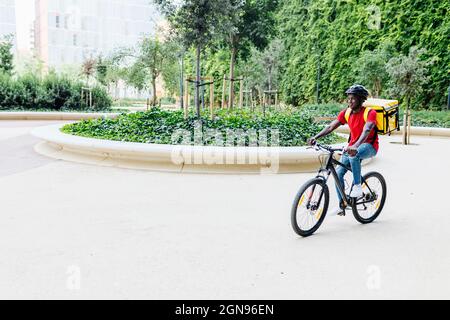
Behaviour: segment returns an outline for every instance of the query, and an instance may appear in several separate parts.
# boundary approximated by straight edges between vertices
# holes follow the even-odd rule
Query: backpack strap
[[[348,125],[348,123],[350,118],[351,112],[352,114],[352,109],[350,108],[348,108],[345,114],[345,118]],[[348,143],[352,142],[351,141],[351,133],[349,136]]]
[[[352,109],[350,108],[348,108],[345,114],[345,118],[348,124],[352,111]]]
[[[367,107],[366,107],[364,115],[364,121],[367,123],[368,118],[369,114],[372,109]]]

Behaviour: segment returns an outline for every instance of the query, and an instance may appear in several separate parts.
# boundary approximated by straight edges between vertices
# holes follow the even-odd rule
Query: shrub
[[[43,80],[43,85],[45,92],[44,99],[40,102],[42,103],[41,107],[45,109],[60,111],[62,110],[66,102],[75,94],[75,87],[70,80],[63,76],[59,76],[55,74],[50,74]]]
[[[12,87],[12,82],[10,77],[4,73],[0,72],[0,110],[4,110],[9,108],[12,104],[12,90],[11,85]]]
[[[5,74],[0,74],[0,110],[51,110],[53,111],[88,110],[89,108],[85,101],[81,97],[82,82],[72,80],[65,76],[58,75],[54,73],[51,73],[43,79],[31,74],[26,74],[17,78],[13,78]],[[91,110],[109,110],[112,105],[112,100],[103,87],[93,87],[92,92],[93,106]]]
[[[97,86],[92,89],[93,105],[93,109],[98,110],[105,110],[110,109],[113,102],[112,98],[111,98],[103,87],[102,87]]]
[[[20,84],[20,89],[22,90],[21,95],[21,99],[17,103],[17,109],[22,108],[25,110],[32,110],[39,106],[43,97],[45,93],[43,88],[41,79],[34,75],[30,74],[27,74],[19,78],[15,82]]]

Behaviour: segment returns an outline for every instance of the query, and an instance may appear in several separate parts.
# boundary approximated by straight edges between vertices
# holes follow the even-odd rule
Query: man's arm
[[[354,157],[357,153],[357,149],[364,143],[365,143],[369,135],[376,125],[374,122],[367,122],[365,126],[362,134],[358,141],[352,146],[347,148],[347,150],[346,150],[350,156]]]
[[[308,140],[308,144],[311,145],[315,145],[317,142],[317,140],[332,133],[334,131],[343,124],[338,120],[335,120],[329,125],[325,128],[318,134],[314,137]]]
[[[357,148],[367,141],[367,139],[372,130],[375,128],[376,124],[372,122],[367,122],[364,128],[364,130],[359,139],[355,144],[354,146]]]

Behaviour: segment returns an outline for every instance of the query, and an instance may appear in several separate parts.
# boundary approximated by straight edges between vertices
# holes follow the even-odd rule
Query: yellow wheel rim
[[[380,206],[381,202],[382,201],[377,201],[376,206],[377,211],[378,210]]]
[[[298,206],[299,207],[303,204],[305,197],[305,195],[303,195],[300,200]]]
[[[321,217],[323,212],[323,209],[320,209],[316,214],[315,216],[318,221]]]

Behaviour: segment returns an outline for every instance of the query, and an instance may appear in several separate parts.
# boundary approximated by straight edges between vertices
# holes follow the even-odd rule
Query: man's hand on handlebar
[[[344,153],[345,151],[349,156],[354,157],[357,155],[358,151],[356,147],[354,146],[349,146],[344,149]]]
[[[314,138],[309,138],[307,142],[309,146],[315,146],[317,144],[317,140]]]

